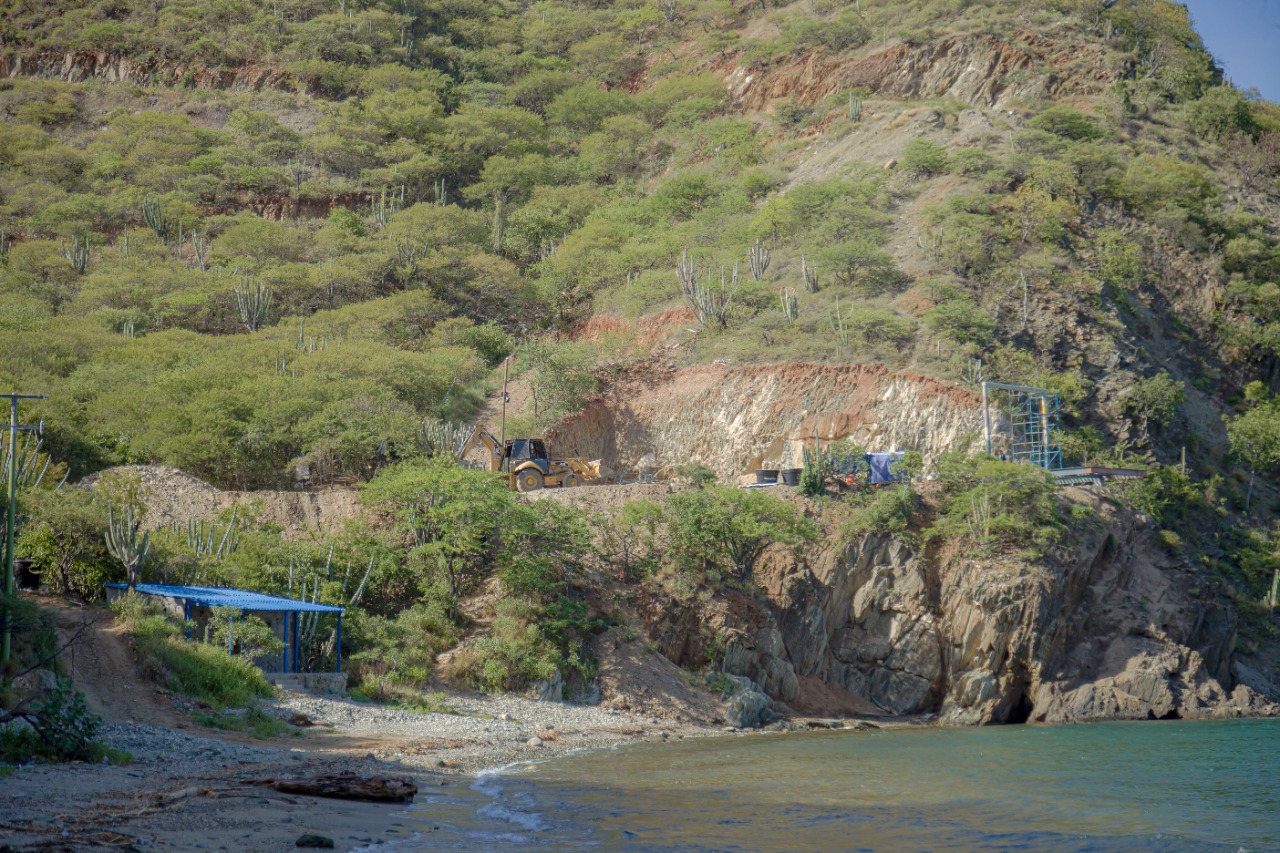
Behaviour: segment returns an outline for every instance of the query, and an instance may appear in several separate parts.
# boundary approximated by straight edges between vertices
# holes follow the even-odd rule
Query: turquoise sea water
[[[537,765],[519,765],[479,777],[466,791],[444,788],[429,793],[399,819],[414,836],[392,846],[405,850],[725,851],[1280,851],[1280,721],[1224,721],[1220,722],[1117,723],[1051,727],[1015,726],[974,729],[907,729],[867,733],[851,731],[717,738],[628,745],[617,749],[562,757]]]

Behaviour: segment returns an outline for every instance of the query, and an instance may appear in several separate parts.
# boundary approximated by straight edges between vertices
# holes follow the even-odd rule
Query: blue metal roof
[[[309,602],[233,588],[154,584],[137,584],[135,589],[140,594],[174,598],[205,607],[231,607],[250,612],[306,612],[339,613],[346,612],[344,607]],[[108,588],[127,589],[127,583],[107,583]]]

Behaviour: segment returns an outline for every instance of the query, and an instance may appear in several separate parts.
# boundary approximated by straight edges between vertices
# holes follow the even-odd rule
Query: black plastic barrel
[[[797,486],[803,468],[790,468],[788,469],[781,469],[780,474],[781,482],[787,486]]]
[[[754,472],[757,484],[777,484],[779,473],[778,469],[758,469]]]

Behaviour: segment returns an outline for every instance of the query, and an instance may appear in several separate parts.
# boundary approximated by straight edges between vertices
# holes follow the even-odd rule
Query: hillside
[[[196,566],[175,526],[157,558],[172,573],[281,586],[305,565],[330,600],[349,597],[363,568],[376,579],[365,638],[429,634],[432,655],[474,635],[458,603],[494,581],[525,584],[540,610],[501,615],[519,628],[545,617],[568,621],[549,642],[571,659],[600,607],[561,611],[552,583],[512,555],[522,547],[562,547],[564,588],[599,530],[547,509],[511,517],[518,531],[475,533],[475,551],[453,552],[399,512],[439,429],[490,416],[503,358],[517,353],[508,435],[538,431],[623,473],[651,454],[666,476],[695,461],[726,481],[754,467],[796,465],[813,439],[920,450],[928,473],[964,495],[972,480],[946,466],[982,429],[976,390],[983,380],[1048,387],[1063,398],[1062,446],[1069,461],[1153,468],[1147,481],[1112,494],[1164,567],[1213,599],[1186,607],[1231,613],[1214,643],[1239,632],[1239,651],[1264,657],[1278,635],[1266,597],[1277,574],[1280,342],[1280,108],[1225,84],[1182,6],[1165,2],[1061,0],[1034,8],[1007,0],[841,2],[404,0],[82,4],[0,0],[0,368],[19,392],[49,395],[22,412],[47,424],[44,452],[74,480],[117,465],[171,465],[227,491],[344,487],[367,481],[373,524],[313,525],[312,541],[277,543],[292,508],[253,516],[234,566]],[[1016,536],[995,545],[960,524],[907,544],[934,549],[1018,552]],[[100,547],[65,586],[89,590],[113,569]],[[919,537],[950,504],[921,501],[902,534]],[[1091,501],[1061,499],[1054,530],[1069,531]],[[518,512],[478,485],[468,499],[496,513]],[[656,576],[680,561],[649,541]],[[580,605],[603,587],[585,581],[563,600]],[[1009,558],[1034,572],[1042,551]],[[1231,664],[1212,675],[1230,693]],[[698,570],[710,590],[725,574]]]

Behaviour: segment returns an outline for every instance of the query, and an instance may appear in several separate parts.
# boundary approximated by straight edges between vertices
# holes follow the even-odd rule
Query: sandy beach
[[[419,789],[413,832],[421,833],[432,789],[467,786],[481,769],[538,761],[573,750],[599,748],[639,739],[662,741],[720,733],[720,729],[599,708],[505,696],[446,693],[446,702],[456,713],[418,713],[362,703],[343,698],[286,692],[263,709],[284,719],[302,713],[314,724],[280,737],[259,741],[196,727],[180,728],[117,722],[104,725],[102,741],[132,754],[133,761],[125,766],[76,764],[24,766],[0,780],[0,850],[158,849],[163,850],[264,851],[294,850],[301,836],[312,834],[331,840],[337,850],[352,850],[402,840],[407,832],[406,805],[369,803],[284,793],[250,784],[254,780],[350,773],[363,777],[412,777]],[[429,837],[415,842],[430,848]]]

